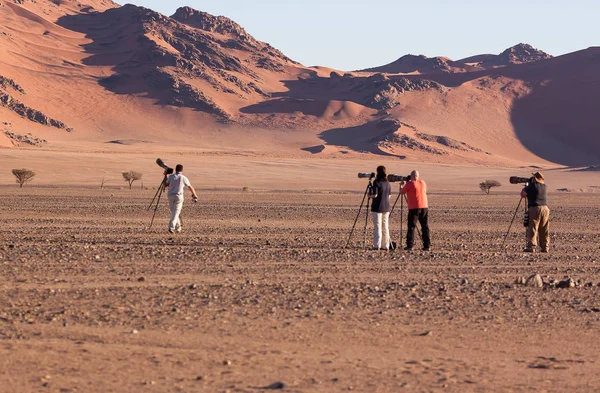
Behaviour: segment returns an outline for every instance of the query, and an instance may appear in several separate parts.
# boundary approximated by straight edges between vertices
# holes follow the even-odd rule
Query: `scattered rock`
[[[285,383],[278,381],[264,387],[264,389],[275,390],[284,389],[288,386]]]
[[[525,285],[529,286],[530,287],[541,288],[545,285],[544,284],[542,277],[538,274],[533,274],[535,275],[532,275],[526,280]]]
[[[566,279],[568,280],[559,281],[556,286],[558,287],[556,288],[572,288],[576,285],[574,280],[570,278]]]

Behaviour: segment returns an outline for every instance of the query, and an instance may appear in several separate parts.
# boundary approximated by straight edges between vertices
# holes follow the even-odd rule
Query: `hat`
[[[535,179],[538,183],[544,184],[544,177],[542,173],[540,172],[535,172],[537,173],[533,173],[533,175]]]

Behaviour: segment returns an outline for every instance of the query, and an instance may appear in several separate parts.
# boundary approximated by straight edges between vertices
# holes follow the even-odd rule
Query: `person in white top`
[[[190,189],[194,202],[197,202],[198,198],[195,191],[187,177],[182,174],[183,168],[182,164],[178,164],[175,169],[176,173],[168,176],[166,183],[168,190],[167,194],[169,203],[170,210],[172,215],[169,224],[169,233],[181,233],[181,223],[180,216],[183,205],[184,197],[184,188],[186,187]]]

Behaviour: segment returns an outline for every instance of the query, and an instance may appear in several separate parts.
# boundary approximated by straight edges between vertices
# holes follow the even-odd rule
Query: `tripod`
[[[525,209],[527,209],[527,198],[523,197],[521,197],[513,216],[508,229],[505,236],[502,244],[502,248],[505,248],[505,244],[508,237],[513,224],[517,214],[523,201],[525,201]]]
[[[399,244],[396,248],[401,249],[403,244],[403,217],[404,199],[405,198],[401,199],[401,195],[402,185],[400,184],[399,188],[399,193],[394,203],[390,212],[390,217],[391,217],[393,213],[399,199],[400,199],[401,201],[400,224],[400,233]]]
[[[153,199],[148,208],[149,211],[152,207],[156,199],[156,203],[154,209],[153,215],[148,230],[152,227],[155,217],[160,201],[162,195],[166,187],[167,177],[166,173],[163,179]]]
[[[369,207],[370,201],[367,197],[372,188],[372,179],[370,178],[367,186],[364,193],[359,209],[356,217],[351,231],[346,244],[345,248],[348,248],[357,223],[364,204],[367,199],[366,207],[366,211],[364,231],[363,238],[363,248],[366,248],[366,242],[367,232],[369,213]]]

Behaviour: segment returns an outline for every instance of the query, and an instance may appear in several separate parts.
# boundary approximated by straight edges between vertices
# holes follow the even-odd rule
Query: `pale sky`
[[[134,0],[133,4],[147,7],[167,15],[172,15],[179,6],[187,6],[213,14],[229,17],[238,23],[257,39],[267,42],[284,52],[287,56],[308,66],[319,65],[344,70],[352,70],[387,64],[406,54],[423,54],[427,56],[446,56],[455,59],[486,53],[498,53],[522,41],[555,56],[600,44],[600,24],[596,21],[600,13],[600,0],[407,0],[303,0],[294,2],[283,0],[218,0],[210,1],[188,0]]]

